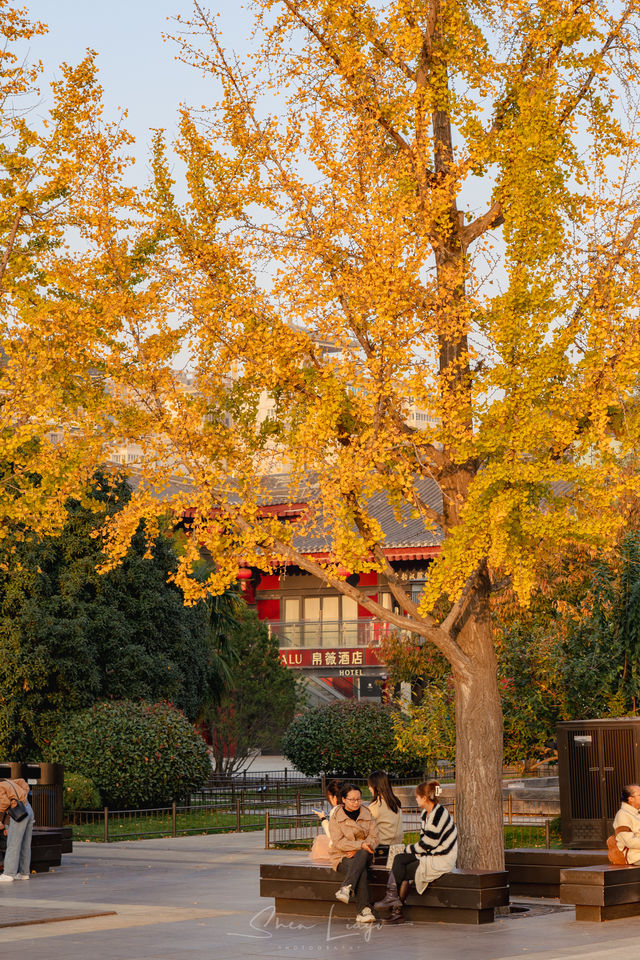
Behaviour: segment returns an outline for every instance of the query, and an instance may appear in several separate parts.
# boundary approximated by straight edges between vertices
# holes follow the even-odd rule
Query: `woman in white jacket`
[[[640,785],[633,784],[622,787],[621,806],[614,819],[613,824],[616,837],[616,844],[618,848],[624,855],[628,864],[635,864],[640,862]]]

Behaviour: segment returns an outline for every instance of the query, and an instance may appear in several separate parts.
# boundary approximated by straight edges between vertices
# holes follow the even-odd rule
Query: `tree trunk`
[[[459,866],[463,868],[504,870],[504,846],[502,804],[502,775],[503,741],[502,711],[497,680],[497,665],[490,617],[488,587],[482,586],[458,637],[458,641],[472,661],[471,668],[463,673],[454,672],[456,707],[456,800],[459,835]]]

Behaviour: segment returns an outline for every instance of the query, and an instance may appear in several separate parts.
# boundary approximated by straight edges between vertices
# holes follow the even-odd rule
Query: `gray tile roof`
[[[384,543],[385,548],[436,547],[441,544],[443,537],[439,527],[430,528],[428,523],[419,517],[412,516],[413,511],[407,504],[398,508],[393,506],[384,493],[377,493],[368,500],[368,509],[371,516],[379,522],[385,538]],[[294,486],[290,475],[273,475],[262,479],[263,495],[259,498],[263,507],[280,507],[289,504],[314,504],[317,498],[317,489],[311,477]],[[324,532],[322,516],[315,513],[315,531],[295,538],[295,548],[305,553],[324,552],[331,548],[328,533]],[[417,480],[418,493],[424,503],[437,512],[442,511],[442,497],[440,489],[434,481],[428,478]],[[169,500],[173,494],[187,494],[192,485],[186,478],[170,477],[165,488],[158,495]],[[135,469],[129,470],[129,484],[134,488],[140,484],[140,475]]]

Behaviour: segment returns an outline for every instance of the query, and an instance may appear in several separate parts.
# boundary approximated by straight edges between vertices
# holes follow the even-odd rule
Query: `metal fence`
[[[503,815],[505,848],[524,847],[542,847],[561,846],[558,819],[560,812],[559,801],[519,801],[509,797],[503,802]],[[280,847],[308,849],[319,832],[318,818],[313,814],[268,811],[265,820],[265,848]],[[421,810],[416,808],[403,808],[403,820],[405,832],[405,842],[412,842],[419,835]],[[443,803],[456,820],[456,801],[452,799]]]
[[[260,809],[244,806],[239,797],[234,804],[212,804],[180,805],[175,803],[167,807],[131,810],[113,810],[108,808],[98,811],[77,811],[69,816],[68,823],[72,825],[74,841],[87,840],[98,842],[109,842],[157,837],[172,837],[199,834],[253,831],[262,831],[265,827],[266,806]]]
[[[325,804],[325,778],[310,778],[299,775],[276,777],[273,773],[235,777],[212,777],[204,788],[191,796],[188,804],[177,803],[156,809],[77,811],[65,820],[73,826],[74,839],[110,842],[115,840],[154,837],[168,837],[200,833],[236,832],[265,830],[267,846],[281,841],[270,838],[272,834],[287,845],[310,844],[317,831],[318,821],[312,810]],[[519,800],[510,794],[504,800],[503,811],[504,822],[510,829],[509,837],[524,836],[526,827],[533,839],[528,844],[513,841],[510,846],[545,845],[534,841],[547,821],[559,816],[559,800]],[[404,803],[405,829],[410,832],[419,830],[419,810]],[[393,779],[398,788],[415,785],[421,777]],[[42,801],[61,803],[61,796],[49,797],[48,788],[42,787]],[[366,779],[355,777],[354,782],[361,787],[367,799]],[[455,817],[456,801],[446,801]]]
[[[270,796],[274,794],[286,795],[297,792],[316,791],[324,794],[324,785],[333,775],[310,777],[285,768],[267,773],[246,771],[229,775],[213,773],[199,793],[206,795],[228,794],[233,796],[243,790],[246,796],[253,794]],[[443,782],[455,781],[455,765],[444,760],[428,770],[417,771],[410,775],[399,778],[392,778],[393,783],[398,786],[416,784],[424,780],[437,779]],[[521,766],[506,766],[503,770],[503,777],[527,780],[557,775],[557,764],[546,763],[523,775]],[[357,777],[349,779],[361,786],[366,786],[366,778]]]

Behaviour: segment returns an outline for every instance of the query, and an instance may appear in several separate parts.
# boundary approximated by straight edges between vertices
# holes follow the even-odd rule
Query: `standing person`
[[[368,869],[378,842],[376,823],[368,808],[362,805],[360,788],[348,783],[343,789],[341,805],[330,819],[329,828],[332,849],[331,854],[332,865],[335,870],[345,874],[344,882],[335,895],[340,902],[348,903],[353,895],[358,908],[357,922],[367,923],[376,921],[370,906],[368,876]]]
[[[397,901],[391,905],[393,911],[385,923],[396,924],[404,923],[403,906],[413,881],[418,893],[422,893],[430,882],[455,868],[457,857],[457,830],[453,819],[447,810],[437,799],[441,792],[440,784],[436,781],[428,781],[420,784],[416,789],[416,802],[422,810],[420,836],[416,843],[407,845],[404,853],[396,855],[393,865],[393,873],[397,888]]]
[[[312,859],[318,861],[327,861],[331,853],[331,849],[329,827],[329,821],[341,804],[341,798],[344,785],[344,781],[337,779],[332,779],[326,785],[326,797],[330,805],[331,809],[328,816],[324,811],[313,809],[313,811],[319,819],[324,832],[314,839],[310,854]]]
[[[29,786],[24,779],[19,778],[14,780],[0,780],[0,818],[7,840],[4,862],[4,871],[0,876],[0,882],[13,882],[13,880],[30,880],[31,841],[34,819],[33,811],[28,800]],[[8,813],[9,808],[15,807],[18,802],[23,802],[28,815],[19,822],[12,819]]]
[[[640,786],[636,784],[623,786],[621,796],[621,806],[616,815],[613,822],[616,846],[624,856],[627,863],[631,865],[640,862]]]

